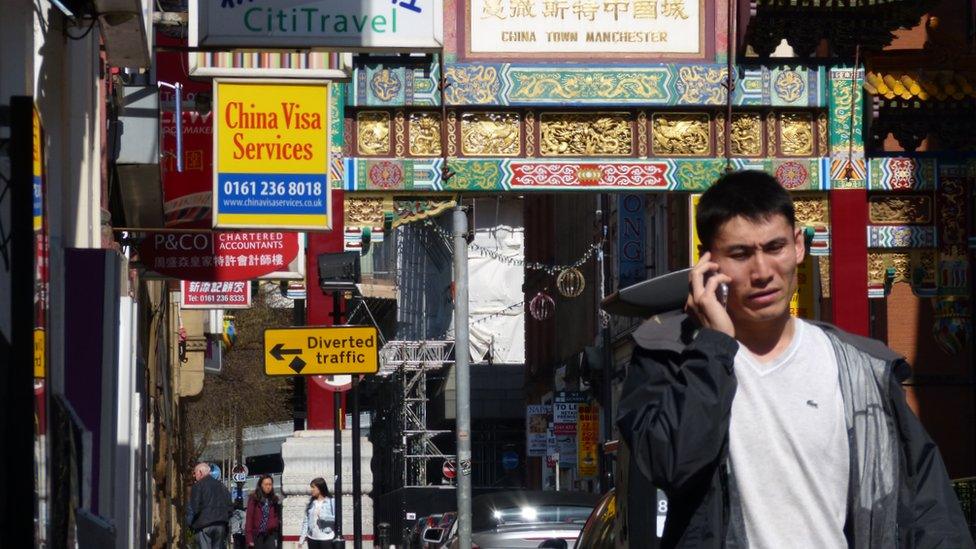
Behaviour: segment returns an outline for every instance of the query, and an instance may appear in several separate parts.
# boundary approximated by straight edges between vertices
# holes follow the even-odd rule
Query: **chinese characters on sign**
[[[187,281],[183,280],[181,284],[181,307],[185,309],[224,309],[247,308],[251,307],[251,283],[244,281],[225,282]]]
[[[297,234],[284,232],[215,232],[211,234],[203,233],[149,233],[140,247],[140,259],[150,274],[199,281],[241,281],[290,270],[290,265],[299,254],[299,240]]]
[[[504,53],[567,54],[615,54],[626,53],[689,57],[704,56],[704,0],[471,0],[468,5],[468,52],[475,55]]]

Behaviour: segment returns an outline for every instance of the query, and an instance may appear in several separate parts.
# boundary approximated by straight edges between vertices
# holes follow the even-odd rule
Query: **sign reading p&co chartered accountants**
[[[236,48],[302,47],[343,51],[386,52],[435,51],[442,47],[443,23],[442,0],[247,0],[191,0],[189,6],[190,32],[190,46],[222,46]]]
[[[365,326],[340,326],[336,327],[297,327],[278,329],[267,329],[264,333],[265,371],[266,375],[330,375],[375,374],[379,368],[377,328]]]
[[[213,226],[223,228],[270,228],[312,231],[331,229],[331,196],[328,179],[328,110],[328,84],[314,81],[248,80],[214,79],[214,147],[216,158],[214,163]]]

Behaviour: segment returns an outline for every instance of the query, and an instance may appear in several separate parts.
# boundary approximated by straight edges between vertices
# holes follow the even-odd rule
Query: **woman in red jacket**
[[[279,500],[273,490],[273,478],[269,475],[262,475],[259,480],[255,489],[248,499],[245,524],[245,535],[248,546],[263,549],[278,549],[278,535],[280,528],[280,509]]]

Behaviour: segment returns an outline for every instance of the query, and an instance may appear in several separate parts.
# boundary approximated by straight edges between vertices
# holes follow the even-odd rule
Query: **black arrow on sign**
[[[272,349],[270,353],[275,359],[280,360],[284,360],[283,355],[299,355],[303,352],[299,349],[283,349],[283,343],[278,343]]]
[[[306,362],[299,357],[295,356],[292,360],[289,365],[290,368],[299,375],[306,365]]]

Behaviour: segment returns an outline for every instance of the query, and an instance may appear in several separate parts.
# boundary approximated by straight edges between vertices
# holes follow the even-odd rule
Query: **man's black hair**
[[[773,176],[761,171],[748,170],[729,173],[718,179],[702,196],[697,207],[696,224],[699,238],[705,251],[710,249],[718,230],[725,222],[740,216],[752,222],[764,221],[776,215],[781,215],[786,218],[791,227],[795,227],[795,210],[791,196]]]

